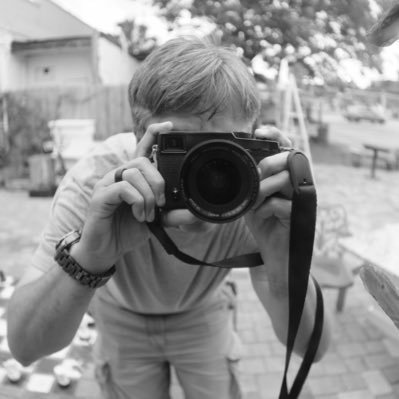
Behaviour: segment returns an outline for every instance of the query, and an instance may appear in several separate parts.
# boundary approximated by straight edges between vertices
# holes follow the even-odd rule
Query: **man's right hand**
[[[121,255],[139,245],[148,237],[147,228],[143,222],[154,220],[156,207],[163,206],[165,202],[164,191],[164,179],[148,157],[156,140],[158,133],[170,131],[172,127],[172,122],[164,122],[150,125],[145,134],[138,144],[135,153],[135,158],[128,163],[107,173],[95,186],[89,207],[80,242],[74,245],[71,250],[71,254],[85,269],[94,273],[102,273],[111,267]],[[121,168],[125,168],[120,182],[115,182],[115,172]]]

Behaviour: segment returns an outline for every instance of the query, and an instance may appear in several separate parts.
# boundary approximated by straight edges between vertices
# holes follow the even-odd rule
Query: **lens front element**
[[[209,140],[194,147],[186,156],[183,161],[180,176],[182,192],[188,209],[202,219],[216,223],[221,223],[234,220],[246,212],[254,204],[259,188],[259,180],[256,163],[247,151],[237,144],[226,140]]]
[[[226,159],[213,159],[206,163],[201,167],[200,167],[196,176],[196,185],[200,196],[210,204],[221,205],[227,204],[237,197],[241,184],[239,171],[234,163]]]

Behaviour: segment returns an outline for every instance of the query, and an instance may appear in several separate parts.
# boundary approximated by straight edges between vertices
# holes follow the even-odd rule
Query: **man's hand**
[[[252,285],[259,299],[270,317],[276,335],[282,343],[286,343],[289,324],[289,245],[292,187],[287,166],[288,152],[283,152],[264,159],[259,163],[259,167],[261,179],[259,196],[254,209],[246,214],[246,221],[249,228],[258,244],[264,265],[250,269]],[[306,352],[313,329],[316,304],[316,290],[311,278],[308,284],[306,298],[297,335],[295,341],[294,352],[303,357]],[[329,317],[325,314],[322,336],[315,359],[319,360],[327,350],[330,339]],[[265,137],[279,141],[282,146],[290,146],[290,141],[275,129],[258,133]]]
[[[148,237],[147,229],[143,222],[149,222],[154,220],[156,207],[163,206],[165,201],[164,192],[164,180],[153,163],[148,158],[158,134],[172,129],[172,122],[164,122],[150,125],[142,139],[137,145],[134,159],[118,168],[125,168],[120,182],[115,182],[115,173],[117,169],[110,171],[96,184],[89,207],[88,214],[82,233],[82,237],[79,243],[72,247],[72,255],[88,270],[99,273],[109,268],[121,255],[139,245]]]
[[[137,146],[133,160],[108,173],[96,184],[89,207],[87,219],[84,226],[81,240],[77,245],[73,246],[71,255],[86,269],[95,273],[100,273],[108,269],[123,254],[142,244],[148,237],[148,230],[144,222],[150,222],[154,220],[156,207],[162,207],[165,203],[164,187],[165,183],[163,178],[155,166],[148,158],[156,141],[158,134],[170,131],[174,127],[170,121],[151,124]],[[166,227],[179,227],[188,231],[191,229],[197,232],[204,231],[208,224],[198,220],[192,213],[185,209],[179,209],[162,214],[162,224]],[[122,175],[122,181],[115,183],[115,172],[120,168],[125,168]]]
[[[287,160],[289,152],[287,151],[263,159],[259,162],[258,167],[260,178],[260,190],[255,204],[253,208],[247,215],[247,221],[254,233],[266,233],[274,224],[278,224],[286,228],[289,227],[291,204],[290,198],[292,193],[292,188],[289,173],[287,169]],[[290,140],[280,132],[277,128],[271,127],[265,127],[255,131],[256,136],[278,141],[281,146],[287,147],[291,146]]]
[[[281,270],[281,264],[287,264],[289,239],[292,189],[289,173],[287,169],[287,159],[289,152],[287,151],[263,159],[258,165],[260,177],[260,188],[257,200],[252,210],[245,215],[247,225],[257,242],[262,254],[264,261],[268,263],[268,268],[271,272],[274,267],[276,272],[284,281],[286,274],[286,270]],[[283,146],[288,147],[292,146],[290,140],[285,136],[275,127],[265,127],[255,130],[256,136],[278,141]]]

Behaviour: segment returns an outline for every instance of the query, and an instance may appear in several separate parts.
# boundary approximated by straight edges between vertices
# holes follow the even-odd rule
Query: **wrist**
[[[90,253],[85,247],[83,242],[79,241],[70,248],[69,252],[72,258],[85,270],[90,273],[95,274],[101,274],[107,272],[111,268],[114,263],[113,261],[104,258],[100,258]]]
[[[54,259],[63,270],[72,278],[84,286],[88,286],[92,288],[96,288],[106,284],[115,272],[115,266],[112,266],[105,271],[101,271],[107,262],[96,263],[93,258],[88,256],[87,251],[82,250],[83,246],[77,245],[73,251],[73,247],[80,242],[81,236],[80,231],[74,230],[62,237],[56,245]],[[86,269],[81,265],[81,263],[85,265]]]

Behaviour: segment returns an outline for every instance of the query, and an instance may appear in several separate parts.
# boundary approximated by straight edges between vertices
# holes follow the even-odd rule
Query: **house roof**
[[[93,30],[98,30],[93,26],[88,23],[69,10],[65,8],[55,0],[46,0],[48,1],[55,7],[56,7],[67,16],[77,21],[81,24]]]
[[[77,36],[75,37],[64,37],[48,39],[34,40],[16,41],[12,41],[11,46],[11,52],[15,54],[16,53],[35,50],[52,49],[73,49],[85,47],[89,47],[92,42],[92,36]],[[103,37],[118,47],[122,48],[121,44],[118,38],[111,35],[99,32],[100,37]]]
[[[72,37],[49,39],[38,40],[16,41],[11,42],[11,52],[16,53],[25,51],[30,50],[39,50],[57,48],[57,49],[64,48],[64,49],[71,48],[76,48],[87,47],[91,45],[91,36],[82,36],[78,37]]]
[[[74,49],[90,47],[94,37],[100,37],[105,39],[114,45],[123,48],[119,37],[110,34],[104,33],[91,26],[53,0],[45,0],[37,6],[34,7],[23,0],[18,0],[23,12],[20,19],[15,16],[15,0],[0,0],[5,3],[7,20],[3,18],[0,12],[0,27],[3,25],[15,32],[19,34],[12,34],[11,52],[15,54],[25,52],[54,49]],[[9,20],[14,21],[10,26],[5,23]],[[48,17],[54,13],[54,18]]]
[[[97,30],[77,17],[62,8],[51,0],[30,1],[24,0],[1,0],[0,27],[2,30],[9,34],[16,40],[38,40],[51,39],[61,37],[89,36]]]

